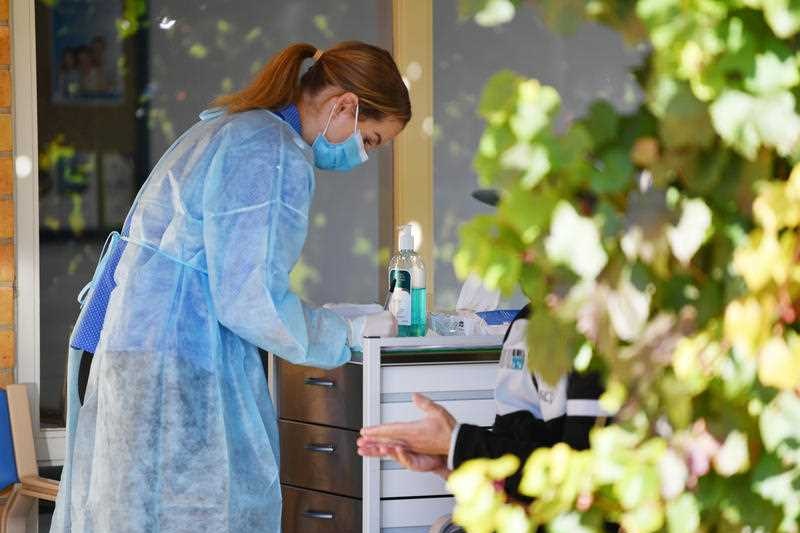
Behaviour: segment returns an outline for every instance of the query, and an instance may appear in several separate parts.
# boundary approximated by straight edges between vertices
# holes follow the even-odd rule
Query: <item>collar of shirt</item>
[[[294,104],[290,104],[276,111],[274,113],[286,122],[296,131],[298,135],[302,136],[302,129],[298,107]]]

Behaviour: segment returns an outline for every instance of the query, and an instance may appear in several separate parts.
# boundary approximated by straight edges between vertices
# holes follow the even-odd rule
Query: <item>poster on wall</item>
[[[124,87],[122,70],[123,60],[122,41],[118,38],[116,24],[122,16],[122,2],[113,0],[59,0],[53,7],[52,66],[52,102],[58,104],[119,104],[124,98]]]

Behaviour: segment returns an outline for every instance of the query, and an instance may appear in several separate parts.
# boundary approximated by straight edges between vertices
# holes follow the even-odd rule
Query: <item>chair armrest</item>
[[[26,493],[39,498],[51,501],[55,501],[58,492],[59,482],[54,480],[43,478],[38,476],[22,477],[20,489]]]

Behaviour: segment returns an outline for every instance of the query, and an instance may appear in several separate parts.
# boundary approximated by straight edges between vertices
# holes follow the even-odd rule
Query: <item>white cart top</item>
[[[425,362],[435,362],[437,354],[448,355],[442,359],[461,359],[460,355],[464,356],[465,362],[474,358],[467,355],[483,352],[488,356],[479,359],[498,360],[503,338],[499,336],[427,336],[425,337],[389,337],[379,339],[382,363],[410,363],[414,361]],[[363,361],[363,353],[354,351],[351,362],[359,363]]]

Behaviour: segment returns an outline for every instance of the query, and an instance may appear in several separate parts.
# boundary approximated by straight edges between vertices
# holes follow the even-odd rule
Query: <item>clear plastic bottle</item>
[[[400,337],[415,336],[423,336],[427,333],[426,280],[425,269],[421,258],[414,250],[414,243],[411,225],[405,225],[400,227],[399,238],[399,251],[391,258],[388,269],[390,286],[394,285],[394,289],[390,299],[389,309],[395,317],[398,323],[398,333]]]

